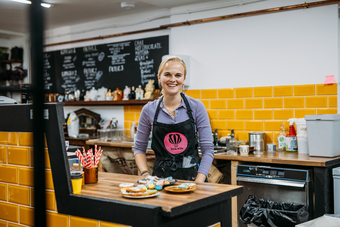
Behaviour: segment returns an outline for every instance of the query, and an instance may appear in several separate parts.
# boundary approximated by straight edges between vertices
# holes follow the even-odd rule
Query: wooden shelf
[[[150,99],[148,100],[135,100],[117,101],[68,101],[64,102],[65,104],[65,106],[113,106],[122,105],[120,106],[129,105],[144,105],[150,101],[154,101]]]
[[[1,85],[0,87],[0,91],[5,92],[20,92],[22,91],[20,87],[20,85],[15,85],[7,86]]]
[[[9,60],[1,60],[0,63],[11,63],[9,64],[14,63],[21,63],[24,61],[22,60],[16,59],[13,59]]]

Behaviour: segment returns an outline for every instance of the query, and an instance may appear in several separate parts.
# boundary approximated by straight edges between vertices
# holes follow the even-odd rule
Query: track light
[[[121,2],[121,8],[129,9],[135,7],[135,3],[131,2]]]
[[[26,4],[32,4],[32,2],[27,0],[10,0],[13,1]],[[52,5],[48,3],[41,3],[41,6],[46,8],[50,8]]]

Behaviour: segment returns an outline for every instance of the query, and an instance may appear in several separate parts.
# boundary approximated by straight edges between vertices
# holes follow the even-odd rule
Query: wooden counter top
[[[327,167],[339,163],[340,163],[340,156],[334,157],[314,157],[307,154],[300,154],[297,152],[289,152],[283,151],[269,152],[265,151],[263,155],[247,154],[249,155],[229,155],[225,153],[218,153],[214,155],[214,159],[221,160],[227,160],[247,162],[271,163],[279,164],[292,165],[306,166]]]
[[[196,183],[196,191],[188,193],[169,193],[164,190],[161,190],[159,195],[155,197],[142,199],[136,199],[126,198],[121,195],[119,189],[119,184],[124,183],[135,183],[139,180],[145,177],[131,175],[103,172],[98,172],[98,183],[94,184],[85,184],[81,192],[81,195],[113,200],[130,203],[147,205],[151,206],[160,207],[166,216],[172,217],[192,211],[201,207],[210,205],[220,201],[242,193],[244,188],[241,186],[228,185],[224,184],[204,183]],[[176,185],[189,181],[178,180]]]
[[[97,140],[88,140],[87,142],[86,140],[86,145],[93,145],[104,146],[115,147],[128,148],[132,148],[134,144],[134,142],[122,141],[118,141],[120,140],[108,142]]]
[[[340,164],[340,156],[334,157],[322,157],[310,156],[307,154],[300,154],[297,152],[289,152],[283,151],[269,152],[265,151],[263,155],[248,154],[244,156],[239,154],[235,156],[233,155],[229,155],[225,152],[221,153],[215,153],[214,158],[216,160],[227,160],[245,162],[271,163],[277,164],[296,165],[304,166],[325,167],[331,166],[336,164]],[[86,141],[86,145],[94,145],[96,144],[102,146],[120,147],[125,148],[132,148],[133,152],[133,142],[119,142],[121,141],[113,142],[105,142],[97,140]],[[151,149],[147,149],[147,154],[154,154]]]
[[[340,156],[334,157],[322,157],[310,156],[307,154],[300,154],[297,152],[289,152],[283,151],[269,152],[265,151],[263,155],[247,154],[249,155],[229,155],[225,152],[221,153],[214,153],[214,160],[225,160],[245,162],[269,163],[291,165],[308,166],[319,167],[326,167],[335,165],[340,163]],[[146,154],[153,154],[152,150],[148,149]]]

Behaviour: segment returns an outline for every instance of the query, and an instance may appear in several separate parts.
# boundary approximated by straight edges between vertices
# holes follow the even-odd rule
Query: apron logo
[[[179,134],[172,134],[170,135],[169,136],[169,142],[175,146],[176,147],[178,147],[178,145],[182,140]]]
[[[165,136],[164,141],[164,143],[166,150],[172,154],[178,154],[184,152],[187,147],[188,143],[187,139],[183,134],[179,133],[169,133]]]

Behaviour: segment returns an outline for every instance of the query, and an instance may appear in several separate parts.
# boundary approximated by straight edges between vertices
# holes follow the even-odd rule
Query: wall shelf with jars
[[[144,105],[150,101],[153,101],[153,99],[148,99],[146,100],[129,100],[105,101],[68,101],[64,102],[65,104],[65,106],[104,106],[121,105],[121,106],[128,105]]]

